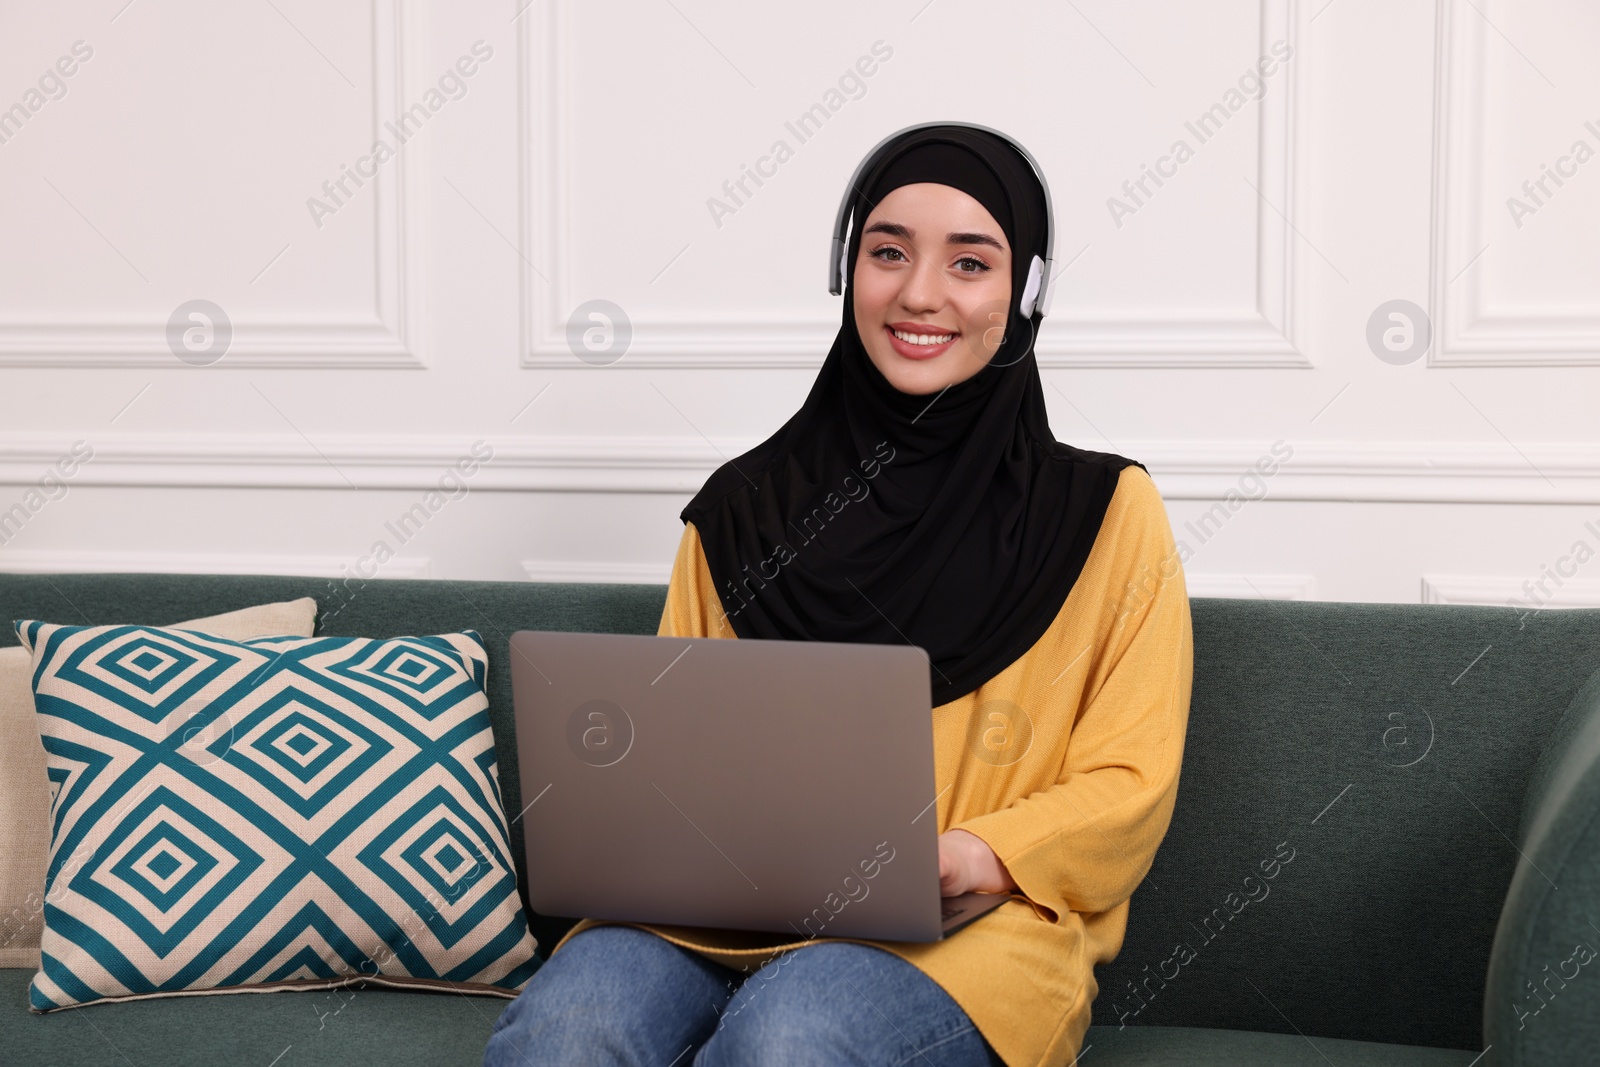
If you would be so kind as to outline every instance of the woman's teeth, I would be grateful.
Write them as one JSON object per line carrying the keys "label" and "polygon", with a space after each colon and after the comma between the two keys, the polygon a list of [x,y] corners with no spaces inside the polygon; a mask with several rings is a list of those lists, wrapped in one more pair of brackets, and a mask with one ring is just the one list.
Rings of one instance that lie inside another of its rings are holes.
{"label": "woman's teeth", "polygon": [[955,334],[915,334],[894,330],[890,330],[896,337],[910,344],[925,345],[933,345],[942,344],[953,339]]}

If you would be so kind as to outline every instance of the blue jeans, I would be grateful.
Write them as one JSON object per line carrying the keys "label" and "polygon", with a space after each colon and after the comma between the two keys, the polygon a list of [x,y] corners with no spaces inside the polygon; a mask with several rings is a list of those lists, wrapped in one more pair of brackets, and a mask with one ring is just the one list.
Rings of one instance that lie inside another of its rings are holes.
{"label": "blue jeans", "polygon": [[484,1060],[485,1067],[624,1065],[631,1067],[858,1067],[1005,1067],[956,1001],[920,970],[887,950],[854,942],[824,942],[783,952],[748,977],[638,928],[607,924],[582,931],[551,957],[495,1022]]}

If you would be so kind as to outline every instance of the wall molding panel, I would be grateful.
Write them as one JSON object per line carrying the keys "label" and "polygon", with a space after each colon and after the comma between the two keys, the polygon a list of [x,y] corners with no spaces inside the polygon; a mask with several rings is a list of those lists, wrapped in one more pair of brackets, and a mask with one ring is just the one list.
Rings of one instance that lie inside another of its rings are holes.
{"label": "wall molding panel", "polygon": [[1522,607],[1526,609],[1600,608],[1600,581],[1592,579],[1564,579],[1556,589],[1554,597],[1544,598],[1541,605],[1523,588],[1526,582],[1539,580],[1540,575],[1534,574],[1526,577],[1434,575],[1425,575],[1421,580],[1421,599],[1422,603],[1468,604]]}
{"label": "wall molding panel", "polygon": [[[1262,55],[1279,38],[1296,48],[1293,61],[1280,69],[1285,83],[1266,92],[1259,102],[1260,151],[1252,184],[1257,190],[1255,307],[1247,312],[1223,309],[1214,314],[1070,315],[1058,305],[1034,349],[1040,368],[1093,367],[1309,368],[1304,329],[1306,249],[1291,220],[1303,219],[1308,187],[1304,131],[1307,124],[1308,49],[1299,47],[1305,36],[1307,5],[1298,0],[1261,0],[1258,39]],[[572,159],[569,70],[572,51],[567,29],[570,0],[551,0],[522,16],[519,43],[522,248],[529,250],[521,265],[522,367],[573,367],[576,361],[566,342],[566,319],[573,305],[569,190]],[[819,367],[838,329],[836,317],[818,321],[759,319],[739,321],[717,313],[689,314],[668,319],[631,318],[633,336],[625,359],[634,367],[749,369]],[[1058,275],[1077,252],[1058,236],[1056,250]],[[533,265],[542,264],[548,284]]]}
{"label": "wall molding panel", "polygon": [[1483,73],[1492,47],[1504,47],[1504,42],[1468,0],[1439,0],[1437,15],[1432,261],[1430,266],[1434,339],[1427,361],[1431,367],[1466,367],[1600,366],[1600,300],[1570,310],[1532,309],[1516,314],[1490,314],[1475,264],[1492,244],[1478,229],[1485,198],[1483,130],[1488,126]]}
{"label": "wall molding panel", "polygon": [[[259,319],[232,318],[233,338],[219,367],[401,369],[425,367],[426,215],[421,187],[428,170],[428,137],[411,142],[369,180],[378,218],[372,256],[377,299],[369,317],[348,320],[300,319],[292,311]],[[0,319],[0,367],[183,368],[166,344],[167,314],[141,321],[31,321],[15,318]],[[433,85],[423,71],[427,25],[423,0],[375,0],[372,8],[375,33],[373,42],[372,127],[363,149],[380,137],[390,140],[383,128]]]}
{"label": "wall molding panel", "polygon": [[563,583],[576,582],[637,584],[667,584],[670,578],[671,561],[641,563],[637,562],[524,559],[520,563],[529,581]]}
{"label": "wall molding panel", "polygon": [[[93,459],[79,467],[69,485],[429,490],[473,446],[471,438],[319,435],[313,446],[297,435],[127,434],[96,436]],[[1266,482],[1265,499],[1412,502],[1600,504],[1600,444],[1526,445],[1521,451],[1475,443],[1303,442]],[[758,441],[686,437],[522,437],[488,442],[494,453],[469,479],[470,490],[693,494],[724,459],[753,447]],[[1166,499],[1222,501],[1229,492],[1249,496],[1253,485],[1240,483],[1268,449],[1259,442],[1122,441],[1126,453],[1146,463]],[[72,446],[67,437],[0,433],[0,485],[26,486]]]}

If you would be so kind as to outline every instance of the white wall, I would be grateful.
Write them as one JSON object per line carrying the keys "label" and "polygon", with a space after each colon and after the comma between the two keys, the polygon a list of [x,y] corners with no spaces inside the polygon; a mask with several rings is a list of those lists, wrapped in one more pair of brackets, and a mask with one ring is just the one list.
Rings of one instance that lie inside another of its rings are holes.
{"label": "white wall", "polygon": [[[111,0],[91,5],[4,5],[0,77],[0,154],[0,510],[24,503],[21,529],[0,527],[0,569],[343,573],[385,541],[384,576],[664,580],[681,527],[676,514],[715,464],[764,438],[799,405],[839,323],[840,300],[825,293],[824,248],[845,178],[868,148],[901,125],[943,118],[979,121],[1017,135],[1044,163],[1056,201],[1058,294],[1037,346],[1057,437],[1141,459],[1164,492],[1195,594],[1504,602],[1541,578],[1556,603],[1600,603],[1600,258],[1599,8],[1577,0],[1390,5],[1356,0],[961,5],[947,0],[761,7],[708,0],[210,4]],[[591,366],[568,348],[567,316],[591,298],[623,307],[634,335],[620,361]],[[1427,355],[1396,365],[1368,348],[1368,318],[1396,298],[1424,307],[1434,326]],[[195,298],[224,308],[235,332],[220,360],[172,354],[168,316]],[[426,115],[399,151],[336,201],[322,191],[417,103]],[[478,443],[493,454],[404,541],[389,527]],[[721,215],[707,205],[782,139],[792,152]],[[47,492],[28,493],[75,442],[93,456]],[[835,109],[803,142],[789,125],[816,104]],[[1535,202],[1522,188],[1547,166],[1569,172]],[[1171,175],[1134,199],[1123,187],[1159,164]],[[1225,118],[1203,141],[1192,127],[1215,104]],[[1260,91],[1240,77],[1263,55],[1271,60]],[[1181,138],[1193,155],[1161,164]],[[1287,456],[1268,478],[1249,470]]]}

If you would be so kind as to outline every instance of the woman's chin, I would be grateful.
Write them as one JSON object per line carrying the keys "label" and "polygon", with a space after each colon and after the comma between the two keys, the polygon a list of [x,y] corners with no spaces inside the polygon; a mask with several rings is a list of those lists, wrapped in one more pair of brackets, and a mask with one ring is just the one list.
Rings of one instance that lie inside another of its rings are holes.
{"label": "woman's chin", "polygon": [[920,360],[904,357],[893,351],[868,353],[882,375],[897,391],[912,395],[934,394],[973,375],[983,368],[957,345],[932,359]]}
{"label": "woman's chin", "polygon": [[879,368],[885,378],[897,391],[912,395],[936,394],[948,384],[949,376],[941,367],[937,366],[938,360],[918,362],[891,354],[892,363],[886,368],[880,363]]}

